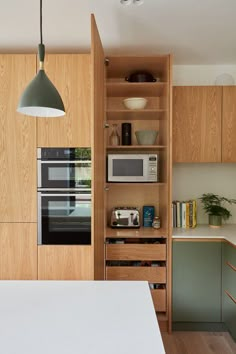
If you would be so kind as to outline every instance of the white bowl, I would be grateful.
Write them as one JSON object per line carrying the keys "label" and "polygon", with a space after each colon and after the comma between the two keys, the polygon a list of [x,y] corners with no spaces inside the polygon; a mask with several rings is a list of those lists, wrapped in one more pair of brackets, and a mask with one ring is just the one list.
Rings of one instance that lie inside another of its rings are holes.
{"label": "white bowl", "polygon": [[155,130],[144,130],[140,131],[136,131],[135,133],[137,141],[139,145],[154,145],[159,131]]}
{"label": "white bowl", "polygon": [[147,103],[147,99],[145,98],[137,97],[133,97],[131,98],[127,98],[123,100],[124,106],[129,109],[133,110],[140,109],[144,109]]}

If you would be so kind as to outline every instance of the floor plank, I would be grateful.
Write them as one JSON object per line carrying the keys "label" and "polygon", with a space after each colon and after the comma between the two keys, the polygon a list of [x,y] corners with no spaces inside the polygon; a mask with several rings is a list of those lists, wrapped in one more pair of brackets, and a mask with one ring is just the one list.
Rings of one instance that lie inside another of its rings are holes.
{"label": "floor plank", "polygon": [[166,354],[236,354],[236,344],[231,337],[227,332],[185,332],[177,331],[170,334],[166,332],[162,332],[162,336],[166,352]]}

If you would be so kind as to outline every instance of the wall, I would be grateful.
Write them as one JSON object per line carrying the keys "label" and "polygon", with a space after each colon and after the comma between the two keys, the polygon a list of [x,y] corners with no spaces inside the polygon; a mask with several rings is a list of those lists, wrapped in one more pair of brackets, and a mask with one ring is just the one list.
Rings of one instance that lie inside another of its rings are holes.
{"label": "wall", "polygon": [[[173,200],[184,200],[194,198],[199,198],[201,194],[210,192],[230,198],[236,198],[236,164],[219,164],[214,163],[210,164],[173,164]],[[213,66],[207,65],[181,65],[173,67],[173,85],[179,86],[188,85],[214,85],[216,77],[224,73],[230,74],[234,79],[236,84],[236,65],[217,65]],[[197,213],[198,223],[208,223],[207,215],[204,214],[200,201],[198,201],[198,211]],[[236,205],[232,205],[230,209],[233,215],[228,221],[228,223],[236,223]]]}

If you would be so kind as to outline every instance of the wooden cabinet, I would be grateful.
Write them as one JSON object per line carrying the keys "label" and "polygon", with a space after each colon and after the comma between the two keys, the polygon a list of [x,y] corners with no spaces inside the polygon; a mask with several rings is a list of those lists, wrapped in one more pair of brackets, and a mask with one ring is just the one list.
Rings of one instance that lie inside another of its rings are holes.
{"label": "wooden cabinet", "polygon": [[94,276],[93,252],[93,248],[90,246],[47,246],[38,246],[38,279],[41,280],[93,280]]}
{"label": "wooden cabinet", "polygon": [[0,223],[0,248],[1,252],[0,259],[0,280],[37,280],[37,223]]}
{"label": "wooden cabinet", "polygon": [[201,323],[219,323],[222,321],[221,314],[221,242],[199,242],[173,241],[173,283],[172,287],[173,291],[173,316],[174,328],[179,329],[184,328],[180,325],[188,323],[189,329],[195,323],[199,323],[198,329],[201,329]]}
{"label": "wooden cabinet", "polygon": [[[160,176],[158,182],[150,183],[106,183],[106,221],[107,227],[105,232],[106,246],[106,280],[145,280],[149,282],[156,311],[162,315],[165,330],[171,315],[170,287],[166,284],[170,284],[170,263],[171,243],[169,242],[170,228],[171,164],[171,111],[170,107],[171,101],[171,57],[167,55],[151,57],[132,57],[124,56],[108,57],[106,61],[107,66],[106,75],[106,155],[111,154],[158,154],[159,164],[158,168]],[[140,208],[141,224],[143,224],[142,213],[144,205],[153,205],[155,209],[155,214],[160,216],[161,222],[161,229],[157,230],[141,226],[137,231],[126,229],[120,230],[109,228],[111,212],[114,207],[134,206]],[[131,123],[131,145],[122,145],[114,146],[109,143],[113,125],[116,124],[118,132],[121,138],[121,131],[122,123]],[[124,79],[132,73],[145,67],[151,74],[159,79],[155,82],[129,82]],[[158,130],[158,137],[153,145],[139,145],[136,139],[135,132],[139,130],[152,130]],[[130,97],[144,97],[148,100],[145,109],[135,110],[124,108],[123,99]]]}
{"label": "wooden cabinet", "polygon": [[236,118],[235,120],[236,112],[236,87],[234,86],[223,87],[223,96],[222,119],[222,162],[236,162],[236,138],[235,140],[236,132]]}
{"label": "wooden cabinet", "polygon": [[226,242],[224,242],[223,245],[222,271],[222,316],[227,328],[231,334],[236,341],[236,247]]}
{"label": "wooden cabinet", "polygon": [[91,68],[90,64],[91,58],[89,54],[47,54],[45,62],[45,71],[60,93],[63,100],[66,112],[65,116],[57,118],[38,118],[37,133],[37,143],[39,147],[91,147]]}
{"label": "wooden cabinet", "polygon": [[179,86],[173,88],[173,162],[221,162],[221,125],[222,103],[222,87],[210,86]]}
{"label": "wooden cabinet", "polygon": [[35,55],[16,55],[0,54],[0,61],[1,72],[0,89],[0,167],[0,222],[37,222],[36,207],[36,119],[16,112],[17,105],[20,97],[26,86],[35,75],[36,71],[35,62]]}

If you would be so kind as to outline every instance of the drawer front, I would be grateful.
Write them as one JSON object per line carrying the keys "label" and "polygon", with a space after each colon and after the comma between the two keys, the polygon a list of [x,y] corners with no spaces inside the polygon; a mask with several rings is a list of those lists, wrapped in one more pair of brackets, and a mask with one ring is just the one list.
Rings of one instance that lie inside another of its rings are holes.
{"label": "drawer front", "polygon": [[151,283],[165,283],[166,281],[166,267],[128,267],[122,266],[124,267],[117,267],[114,266],[110,267],[106,267],[106,279],[109,280],[140,280],[147,281]]}
{"label": "drawer front", "polygon": [[236,270],[236,248],[229,244],[230,243],[225,242],[224,245],[224,263],[225,263],[229,262]]}
{"label": "drawer front", "polygon": [[236,297],[236,270],[232,267],[231,263],[227,262],[223,267],[224,267],[223,278],[223,291],[228,291],[235,299]]}
{"label": "drawer front", "polygon": [[108,244],[106,247],[106,260],[142,260],[149,261],[166,260],[166,244]]}
{"label": "drawer front", "polygon": [[225,322],[226,326],[234,339],[236,342],[236,299],[232,297],[232,294],[228,293],[224,293],[223,296],[223,322]]}
{"label": "drawer front", "polygon": [[154,305],[155,311],[164,312],[166,311],[166,289],[153,289],[155,290],[151,290],[152,297]]}

